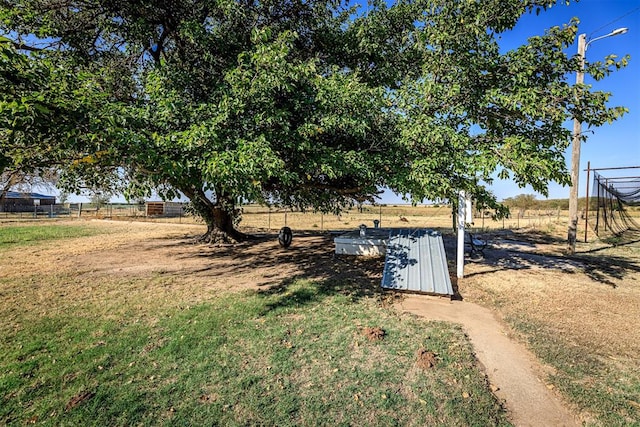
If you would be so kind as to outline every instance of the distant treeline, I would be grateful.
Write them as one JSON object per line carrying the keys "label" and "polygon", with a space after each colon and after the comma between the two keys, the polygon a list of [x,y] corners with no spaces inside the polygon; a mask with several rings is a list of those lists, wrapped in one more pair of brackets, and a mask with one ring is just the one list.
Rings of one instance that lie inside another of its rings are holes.
{"label": "distant treeline", "polygon": [[[511,209],[515,208],[528,210],[531,209],[536,209],[547,210],[552,209],[569,210],[569,199],[554,199],[538,200],[535,195],[529,194],[521,194],[514,197],[504,199],[502,203],[506,205]],[[578,210],[585,209],[586,205],[586,197],[578,199]],[[591,208],[595,206],[591,200],[590,201]]]}

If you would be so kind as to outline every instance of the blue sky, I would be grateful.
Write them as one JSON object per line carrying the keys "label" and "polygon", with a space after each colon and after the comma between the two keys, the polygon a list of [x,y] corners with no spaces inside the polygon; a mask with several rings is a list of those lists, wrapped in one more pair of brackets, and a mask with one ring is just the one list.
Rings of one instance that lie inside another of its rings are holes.
{"label": "blue sky", "polygon": [[[587,41],[607,34],[618,28],[625,27],[629,28],[628,33],[595,41],[589,45],[586,54],[586,60],[592,62],[603,59],[610,54],[616,54],[620,58],[627,54],[631,56],[628,66],[597,82],[585,75],[585,83],[593,85],[593,89],[612,93],[610,100],[610,106],[622,105],[628,108],[629,112],[612,124],[608,124],[589,130],[587,143],[582,144],[580,170],[586,169],[588,160],[593,168],[640,166],[640,0],[584,0],[567,6],[559,4],[537,16],[534,14],[523,17],[514,30],[503,37],[504,47],[513,47],[525,42],[527,37],[542,33],[546,28],[567,23],[573,17],[580,18],[579,34],[587,33]],[[526,193],[535,194],[532,190],[519,188],[511,182],[496,182],[492,189],[499,199]],[[568,198],[569,188],[551,183],[548,198]],[[602,171],[603,176],[640,176],[640,169],[625,171]],[[582,198],[586,189],[586,172],[581,172],[579,186],[579,193]],[[573,54],[577,52],[577,39],[575,43],[567,52]],[[570,154],[566,153],[567,166],[570,166]],[[569,81],[573,83],[576,77],[571,76]],[[584,133],[587,126],[583,126]]]}
{"label": "blue sky", "polygon": [[[630,111],[613,124],[608,124],[589,130],[587,142],[582,145],[581,153],[579,189],[580,197],[584,197],[586,188],[586,172],[582,172],[590,160],[592,168],[640,166],[640,0],[582,0],[566,6],[563,1],[538,15],[532,14],[523,16],[515,28],[511,31],[502,35],[501,46],[505,51],[526,43],[528,38],[537,35],[542,35],[546,29],[568,23],[574,16],[580,20],[579,34],[586,33],[588,40],[605,35],[618,28],[626,27],[630,30],[625,34],[598,40],[589,45],[586,55],[587,61],[593,62],[604,59],[607,55],[614,54],[620,58],[627,54],[631,56],[628,67],[615,72],[603,80],[596,81],[585,75],[585,84],[593,84],[593,89],[612,93],[609,106],[623,105]],[[519,188],[514,182],[496,180],[490,188],[499,200],[521,194],[536,194],[537,199],[544,199],[544,196],[537,194],[530,188]],[[555,183],[549,183],[549,199],[569,198],[569,187],[563,187]],[[603,176],[640,176],[640,169],[625,171],[602,171]],[[402,203],[401,198],[387,191],[382,198],[382,203]],[[576,42],[567,50],[567,54],[577,54],[577,37]],[[565,156],[568,169],[570,166],[570,150]],[[575,83],[575,76],[569,76],[569,82]],[[567,122],[567,127],[572,128],[572,122]],[[583,125],[583,133],[587,130]]]}

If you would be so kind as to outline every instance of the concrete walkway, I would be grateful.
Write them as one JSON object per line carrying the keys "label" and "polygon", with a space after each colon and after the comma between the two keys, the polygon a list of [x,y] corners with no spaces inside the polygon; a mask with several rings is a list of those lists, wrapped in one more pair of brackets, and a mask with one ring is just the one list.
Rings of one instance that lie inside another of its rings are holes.
{"label": "concrete walkway", "polygon": [[450,301],[432,297],[416,295],[409,295],[397,304],[399,309],[432,320],[440,320],[461,324],[469,337],[479,360],[483,364],[490,382],[496,388],[495,395],[506,405],[511,422],[518,426],[580,426],[579,420],[543,382],[538,375],[542,372],[542,366],[526,348],[508,338],[502,325],[490,310],[472,303],[460,301]]}

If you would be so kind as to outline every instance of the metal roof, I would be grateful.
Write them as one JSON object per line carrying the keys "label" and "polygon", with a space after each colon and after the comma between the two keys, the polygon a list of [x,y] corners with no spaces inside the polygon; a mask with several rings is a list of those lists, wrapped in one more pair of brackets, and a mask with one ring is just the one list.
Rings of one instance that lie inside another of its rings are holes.
{"label": "metal roof", "polygon": [[55,199],[55,196],[45,195],[37,193],[24,193],[12,191],[8,191],[6,194],[6,198],[9,199]]}
{"label": "metal roof", "polygon": [[442,236],[439,232],[425,229],[401,229],[391,231],[387,250],[382,283],[382,287],[388,289],[404,290],[442,295],[454,295],[449,274]]}

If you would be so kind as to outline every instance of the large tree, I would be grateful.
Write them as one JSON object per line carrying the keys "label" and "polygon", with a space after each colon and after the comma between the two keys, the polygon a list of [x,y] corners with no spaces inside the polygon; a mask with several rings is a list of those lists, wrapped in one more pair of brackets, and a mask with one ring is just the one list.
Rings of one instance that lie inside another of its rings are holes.
{"label": "large tree", "polygon": [[[103,91],[86,84],[88,79],[75,73],[76,67],[69,67],[67,63],[46,55],[28,56],[17,51],[11,39],[0,37],[0,85],[3,89],[0,93],[0,201],[9,189],[53,185],[57,183],[59,170],[82,162],[88,163],[96,155],[96,137],[108,134],[108,127],[101,114],[108,111],[100,100],[103,96]],[[97,169],[92,175],[102,176]]]}
{"label": "large tree", "polygon": [[[577,21],[552,29],[515,50],[501,54],[496,37],[513,27],[522,14],[553,5],[554,0],[406,0],[389,5],[378,0],[361,9],[337,0],[244,0],[104,1],[4,0],[0,9],[1,26],[20,53],[31,52],[29,61],[68,71],[54,74],[45,93],[70,93],[79,98],[76,114],[81,132],[55,132],[69,167],[64,168],[67,186],[90,185],[127,182],[129,195],[136,196],[155,190],[167,197],[184,193],[208,225],[207,239],[243,239],[236,227],[240,200],[334,212],[357,200],[372,199],[383,185],[418,199],[454,198],[457,190],[467,190],[485,204],[497,204],[485,187],[495,170],[544,193],[549,180],[568,182],[563,156],[569,134],[562,123],[573,115],[594,126],[616,118],[624,109],[606,107],[608,94],[590,92],[586,86],[574,87],[567,83],[568,74],[579,67],[578,60],[563,54],[577,33]],[[19,131],[4,122],[4,134],[26,145],[39,139],[39,132]],[[608,62],[589,65],[593,74],[600,77],[623,63]],[[13,154],[7,150],[0,154],[10,158]]]}

